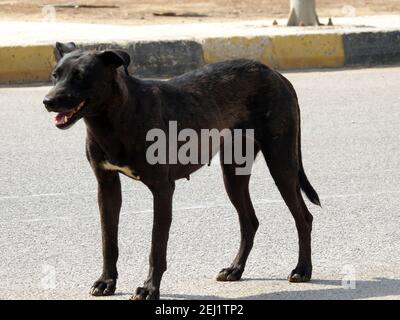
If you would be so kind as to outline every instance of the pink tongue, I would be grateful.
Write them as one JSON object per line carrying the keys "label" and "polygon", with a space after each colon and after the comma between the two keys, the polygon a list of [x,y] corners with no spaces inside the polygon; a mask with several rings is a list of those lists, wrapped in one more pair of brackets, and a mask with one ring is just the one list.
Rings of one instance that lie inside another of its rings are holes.
{"label": "pink tongue", "polygon": [[[55,124],[65,124],[72,115],[73,115],[73,111],[65,113],[60,113],[55,116],[54,119]],[[67,121],[66,121],[65,117],[67,117]]]}

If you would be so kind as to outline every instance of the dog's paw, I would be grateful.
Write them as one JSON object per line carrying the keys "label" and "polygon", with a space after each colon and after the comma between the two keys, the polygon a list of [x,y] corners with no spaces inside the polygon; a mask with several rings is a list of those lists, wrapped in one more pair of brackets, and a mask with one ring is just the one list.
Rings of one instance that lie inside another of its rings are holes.
{"label": "dog's paw", "polygon": [[236,281],[240,280],[243,273],[244,269],[239,267],[228,267],[230,268],[225,268],[221,270],[217,276],[216,280],[219,281]]}
{"label": "dog's paw", "polygon": [[311,281],[312,268],[310,267],[297,267],[289,274],[288,278],[289,282],[298,283]]}
{"label": "dog's paw", "polygon": [[100,279],[94,283],[90,290],[90,294],[93,296],[107,296],[112,295],[115,293],[116,287],[116,280],[114,279]]}
{"label": "dog's paw", "polygon": [[150,289],[143,287],[138,287],[135,292],[135,294],[129,299],[132,300],[159,300],[160,298],[159,290],[154,289]]}

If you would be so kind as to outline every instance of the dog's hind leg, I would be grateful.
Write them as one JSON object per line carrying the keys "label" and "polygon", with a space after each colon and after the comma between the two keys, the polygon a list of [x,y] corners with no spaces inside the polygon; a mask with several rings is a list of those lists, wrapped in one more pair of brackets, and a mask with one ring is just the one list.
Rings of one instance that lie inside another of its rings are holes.
{"label": "dog's hind leg", "polygon": [[[235,281],[240,280],[244,270],[246,262],[253,245],[254,238],[259,225],[250,197],[249,190],[249,185],[250,175],[237,175],[236,170],[237,166],[234,164],[223,164],[224,155],[222,149],[220,152],[224,183],[227,193],[239,216],[241,238],[239,250],[235,258],[230,267],[222,269],[217,276],[217,281]],[[257,146],[255,146],[255,157],[259,150]]]}
{"label": "dog's hind leg", "polygon": [[300,190],[301,184],[299,174],[301,169],[300,156],[298,152],[298,128],[294,125],[290,126],[279,135],[264,139],[261,144],[261,148],[272,176],[285,202],[294,218],[299,238],[299,255],[297,267],[291,273],[287,279],[291,282],[301,282],[310,281],[312,272],[311,251],[311,234],[313,217],[308,210],[305,204]]}

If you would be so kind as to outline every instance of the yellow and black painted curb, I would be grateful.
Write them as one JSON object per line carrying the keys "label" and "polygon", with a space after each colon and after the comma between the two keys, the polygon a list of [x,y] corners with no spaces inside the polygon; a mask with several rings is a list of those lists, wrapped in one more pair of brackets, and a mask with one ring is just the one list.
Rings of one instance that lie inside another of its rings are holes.
{"label": "yellow and black painted curb", "polygon": [[[257,60],[278,69],[333,68],[358,65],[363,66],[396,63],[400,63],[400,31],[375,31],[377,32],[300,34],[290,35],[244,36],[220,37],[195,40],[149,41],[143,42],[80,44],[81,48],[92,49],[121,48],[126,50],[130,53],[132,60],[130,71],[134,74],[141,77],[169,77],[181,74],[207,64],[230,59],[245,58]],[[27,46],[0,47],[0,83],[37,82],[48,82],[51,71],[55,64],[53,45],[33,45]]]}

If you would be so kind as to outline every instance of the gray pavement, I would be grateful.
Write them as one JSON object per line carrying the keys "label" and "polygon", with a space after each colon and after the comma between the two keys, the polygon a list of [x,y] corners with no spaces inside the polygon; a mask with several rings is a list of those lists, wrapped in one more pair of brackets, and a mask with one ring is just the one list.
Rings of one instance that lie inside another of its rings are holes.
{"label": "gray pavement", "polygon": [[[119,43],[137,41],[189,40],[201,40],[206,38],[219,37],[246,36],[252,37],[259,36],[312,34],[329,33],[335,33],[364,32],[399,30],[400,26],[400,16],[396,15],[380,16],[338,17],[333,19],[335,25],[331,27],[326,26],[309,28],[299,27],[285,28],[287,19],[278,19],[279,26],[272,27],[273,19],[255,20],[245,20],[237,22],[211,23],[197,23],[150,25],[121,25],[57,22],[32,22],[10,21],[0,21],[0,46],[11,46],[53,44],[57,41],[74,41],[78,43]],[[320,18],[326,23],[327,18]]]}
{"label": "gray pavement", "polygon": [[[260,299],[400,299],[400,150],[399,146],[400,128],[400,67],[369,69],[286,73],[298,91],[302,113],[303,158],[306,173],[322,199],[322,209],[307,203],[314,216],[313,245],[314,274],[312,282],[305,284],[291,284],[284,280],[297,261],[297,237],[293,220],[281,199],[261,157],[257,160],[251,182],[251,193],[261,225],[242,281],[235,283],[217,283],[214,279],[220,269],[229,265],[238,248],[239,227],[236,215],[224,192],[218,161],[194,174],[189,181],[178,181],[175,195],[174,214],[168,253],[169,268],[162,284],[162,298],[187,299],[219,299],[223,298]],[[2,87],[0,91],[0,284],[0,299],[94,299],[87,294],[91,285],[101,273],[100,231],[96,202],[96,184],[84,154],[84,123],[79,123],[69,131],[60,131],[54,128],[50,116],[40,103],[48,87]],[[146,277],[152,217],[150,193],[140,183],[123,178],[123,204],[121,220],[118,295],[106,299],[126,299]],[[355,279],[355,289],[346,289],[341,283],[347,279]]]}

